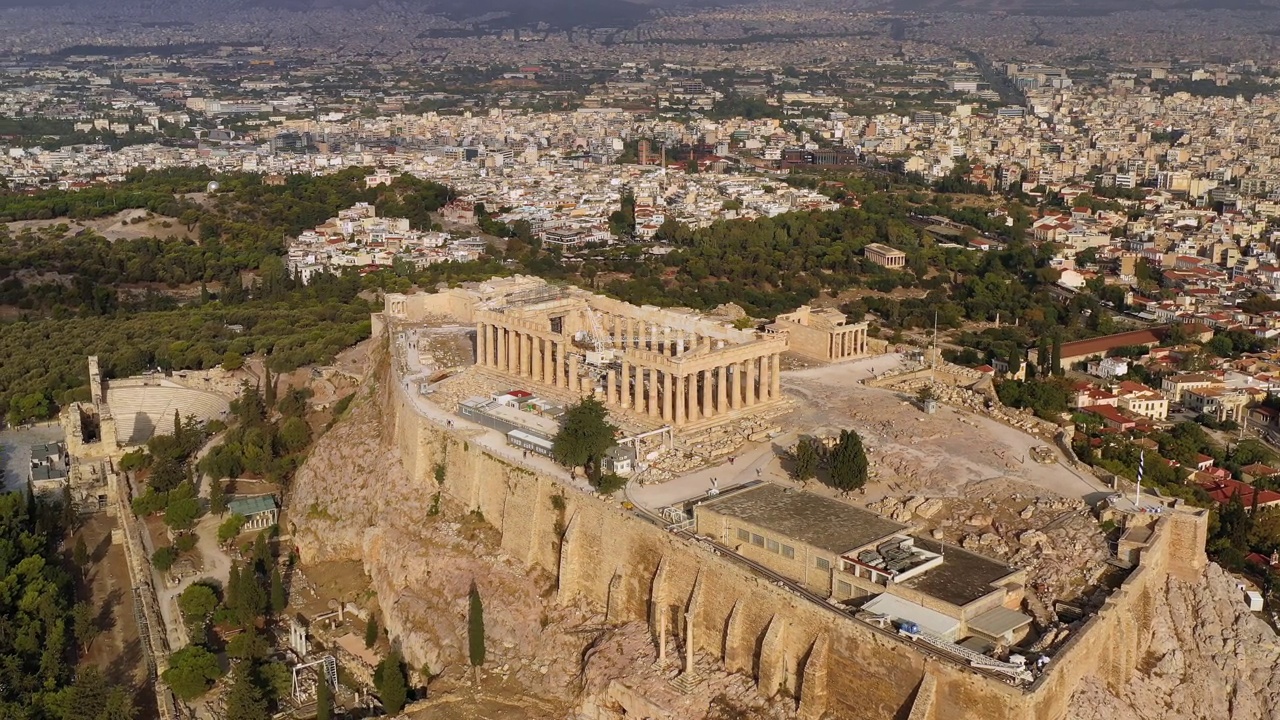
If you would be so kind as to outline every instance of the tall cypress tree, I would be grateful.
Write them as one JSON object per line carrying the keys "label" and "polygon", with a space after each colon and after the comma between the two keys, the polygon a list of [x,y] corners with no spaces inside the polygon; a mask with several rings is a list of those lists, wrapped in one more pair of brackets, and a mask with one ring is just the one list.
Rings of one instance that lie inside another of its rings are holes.
{"label": "tall cypress tree", "polygon": [[483,605],[477,587],[473,581],[470,589],[468,627],[469,651],[470,662],[472,666],[477,667],[482,666],[485,661],[485,633],[483,613]]}
{"label": "tall cypress tree", "polygon": [[287,598],[278,566],[272,568],[270,583],[270,597],[271,609],[273,613],[278,614],[284,610],[287,604]]}
{"label": "tall cypress tree", "polygon": [[322,672],[317,688],[317,697],[316,720],[332,720],[333,714],[333,693],[326,678],[324,678]]}
{"label": "tall cypress tree", "polygon": [[265,375],[264,386],[264,401],[267,411],[273,409],[276,403],[276,380],[272,375],[270,369],[264,363]]}

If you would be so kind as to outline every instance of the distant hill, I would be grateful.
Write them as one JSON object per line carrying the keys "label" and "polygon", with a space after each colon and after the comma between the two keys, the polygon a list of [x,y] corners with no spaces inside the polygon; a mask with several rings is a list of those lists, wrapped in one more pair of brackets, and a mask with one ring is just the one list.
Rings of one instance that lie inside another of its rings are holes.
{"label": "distant hill", "polygon": [[[218,3],[221,12],[232,12],[241,7],[267,8],[287,12],[302,12],[337,8],[364,9],[385,3],[390,7],[419,9],[458,20],[482,17],[485,26],[528,26],[542,23],[557,27],[575,26],[624,27],[651,18],[665,8],[754,4],[759,0],[223,0]],[[1129,11],[1166,11],[1189,10],[1259,11],[1280,10],[1280,0],[882,0],[871,4],[853,3],[865,8],[896,12],[929,13],[1003,13],[1053,16],[1072,15],[1100,15]],[[103,0],[0,0],[0,8],[60,5],[91,5],[101,9]],[[154,10],[155,0],[107,0],[108,5],[119,8],[126,17],[133,5]],[[831,6],[826,0],[816,0],[824,6]]]}

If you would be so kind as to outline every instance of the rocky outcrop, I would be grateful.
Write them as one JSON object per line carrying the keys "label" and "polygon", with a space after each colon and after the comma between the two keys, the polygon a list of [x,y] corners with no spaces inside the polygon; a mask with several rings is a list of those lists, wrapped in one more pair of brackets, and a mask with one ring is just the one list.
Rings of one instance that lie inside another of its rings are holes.
{"label": "rocky outcrop", "polygon": [[454,522],[444,519],[461,513],[441,513],[434,483],[410,481],[387,435],[380,404],[372,389],[365,389],[352,404],[350,414],[319,441],[295,479],[292,497],[294,536],[303,563],[359,559],[371,581],[383,623],[413,669],[435,673],[466,662],[468,594],[473,581],[484,599],[488,665],[529,688],[561,691],[579,671],[577,660],[585,640],[565,631],[582,623],[584,613],[550,605],[551,579],[500,552],[490,536],[493,531],[479,519]]}
{"label": "rocky outcrop", "polygon": [[1170,577],[1166,594],[1160,595],[1148,630],[1153,638],[1149,651],[1132,679],[1116,694],[1097,680],[1086,680],[1071,698],[1070,720],[1256,720],[1280,717],[1280,640],[1270,626],[1245,608],[1236,582],[1217,565],[1210,565],[1202,578],[1190,583]]}
{"label": "rocky outcrop", "polygon": [[[433,477],[411,477],[395,449],[388,399],[379,394],[392,388],[371,386],[358,393],[347,416],[319,441],[296,477],[289,504],[293,537],[304,567],[317,562],[358,560],[371,581],[372,596],[363,598],[379,615],[393,642],[400,647],[411,668],[445,676],[432,693],[448,693],[452,682],[456,700],[484,716],[496,705],[475,699],[478,687],[501,688],[502,700],[530,696],[546,701],[537,707],[576,707],[565,715],[543,714],[575,720],[620,720],[639,707],[669,708],[654,717],[784,720],[795,717],[794,700],[763,701],[749,676],[723,672],[710,657],[698,664],[703,684],[685,696],[669,683],[677,666],[653,667],[656,651],[645,623],[607,624],[600,608],[559,604],[555,580],[537,566],[505,553],[497,530],[477,514],[453,505]],[[473,582],[485,603],[486,662],[476,686],[467,666],[468,594]],[[464,471],[466,456],[451,452],[447,472]],[[674,637],[667,652],[678,652]]]}

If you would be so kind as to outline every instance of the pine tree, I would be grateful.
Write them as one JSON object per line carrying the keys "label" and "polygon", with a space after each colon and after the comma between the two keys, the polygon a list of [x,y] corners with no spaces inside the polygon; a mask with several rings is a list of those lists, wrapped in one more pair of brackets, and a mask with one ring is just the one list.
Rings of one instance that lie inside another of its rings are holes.
{"label": "pine tree", "polygon": [[233,682],[226,696],[226,717],[238,720],[269,720],[271,716],[267,700],[263,692],[257,683],[251,661],[242,661],[236,664]]}
{"label": "pine tree", "polygon": [[485,663],[485,633],[482,601],[479,594],[477,586],[473,582],[470,591],[468,626],[469,656],[471,665],[477,668]]}
{"label": "pine tree", "polygon": [[1051,367],[1054,375],[1063,375],[1062,362],[1062,339],[1060,333],[1055,333],[1052,340],[1052,363]]}
{"label": "pine tree", "polygon": [[273,567],[270,580],[270,602],[272,612],[278,615],[284,610],[287,604],[286,595],[281,576],[278,566]]}
{"label": "pine tree", "polygon": [[371,616],[366,626],[365,637],[365,648],[372,648],[376,643],[378,638],[379,632],[378,622],[376,616]]}

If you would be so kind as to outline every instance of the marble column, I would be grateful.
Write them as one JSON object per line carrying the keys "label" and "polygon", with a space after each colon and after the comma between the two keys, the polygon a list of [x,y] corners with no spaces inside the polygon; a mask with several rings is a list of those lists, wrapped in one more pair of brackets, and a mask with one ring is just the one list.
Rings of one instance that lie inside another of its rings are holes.
{"label": "marble column", "polygon": [[678,333],[676,341],[676,350],[675,355],[679,356],[685,353],[685,343],[686,341],[684,331],[678,329],[677,333]]}
{"label": "marble column", "polygon": [[757,396],[756,393],[756,366],[758,358],[752,358],[746,361],[746,391],[745,398],[747,407],[753,407],[756,403]]}
{"label": "marble column", "polygon": [[629,384],[631,371],[630,364],[624,360],[621,364],[621,370],[619,382],[620,398],[620,406],[625,409],[630,407],[632,398],[631,389]]}
{"label": "marble column", "polygon": [[557,385],[556,360],[557,344],[555,340],[547,337],[544,341],[544,360],[545,364],[544,383],[548,385]]}
{"label": "marble column", "polygon": [[659,379],[660,375],[658,370],[654,369],[648,369],[649,393],[647,408],[648,415],[652,418],[657,416],[659,412],[658,399]]}
{"label": "marble column", "polygon": [[762,402],[766,402],[770,399],[769,396],[770,380],[769,382],[770,367],[767,355],[760,358],[760,369],[758,377],[759,387],[759,397]]}
{"label": "marble column", "polygon": [[780,381],[780,353],[775,353],[770,357],[771,367],[771,375],[770,373],[771,384],[770,395],[772,400],[778,400],[781,398]]}
{"label": "marble column", "polygon": [[506,329],[498,325],[497,330],[497,352],[496,365],[497,369],[505,371],[506,369],[508,357],[506,343]]}
{"label": "marble column", "polygon": [[476,363],[482,367],[486,365],[486,343],[485,334],[487,331],[487,327],[485,323],[477,323],[476,356]]}
{"label": "marble column", "polygon": [[674,394],[673,379],[671,373],[667,371],[661,371],[662,385],[661,391],[662,395],[661,400],[662,419],[669,423],[674,423],[674,407],[673,398]]}
{"label": "marble column", "polygon": [[616,404],[615,395],[615,386],[616,382],[615,377],[615,371],[609,369],[606,373],[605,398],[605,404],[612,405]]}
{"label": "marble column", "polygon": [[560,388],[565,381],[565,370],[564,343],[560,341],[553,341],[554,353],[554,370],[553,385]]}
{"label": "marble column", "polygon": [[678,427],[683,425],[685,421],[685,376],[681,375],[673,378],[675,387],[674,400],[674,424]]}
{"label": "marble column", "polygon": [[687,418],[690,422],[694,422],[702,418],[699,411],[700,405],[698,394],[698,387],[699,373],[696,371],[686,376],[689,385],[686,396],[687,404]]}
{"label": "marble column", "polygon": [[527,333],[523,335],[522,350],[522,359],[521,376],[527,378],[533,378],[533,373],[532,359],[533,353],[533,337]]}
{"label": "marble column", "polygon": [[645,390],[644,379],[645,369],[638,366],[634,368],[632,409],[638,414],[642,412],[645,404]]}
{"label": "marble column", "polygon": [[733,410],[737,410],[741,407],[743,391],[743,367],[741,363],[734,363],[732,370],[732,384],[731,401],[730,405]]}
{"label": "marble column", "polygon": [[727,376],[727,367],[722,365],[716,369],[717,400],[717,414],[728,412],[727,395],[728,397]]}
{"label": "marble column", "polygon": [[530,334],[526,334],[527,339],[526,344],[529,348],[529,364],[525,369],[525,377],[534,380],[538,379],[538,374],[542,368],[539,363],[538,350],[538,339]]}
{"label": "marble column", "polygon": [[697,373],[701,378],[702,385],[701,392],[701,401],[699,409],[702,417],[713,417],[715,414],[715,409],[713,405],[712,384],[712,370],[704,370]]}

